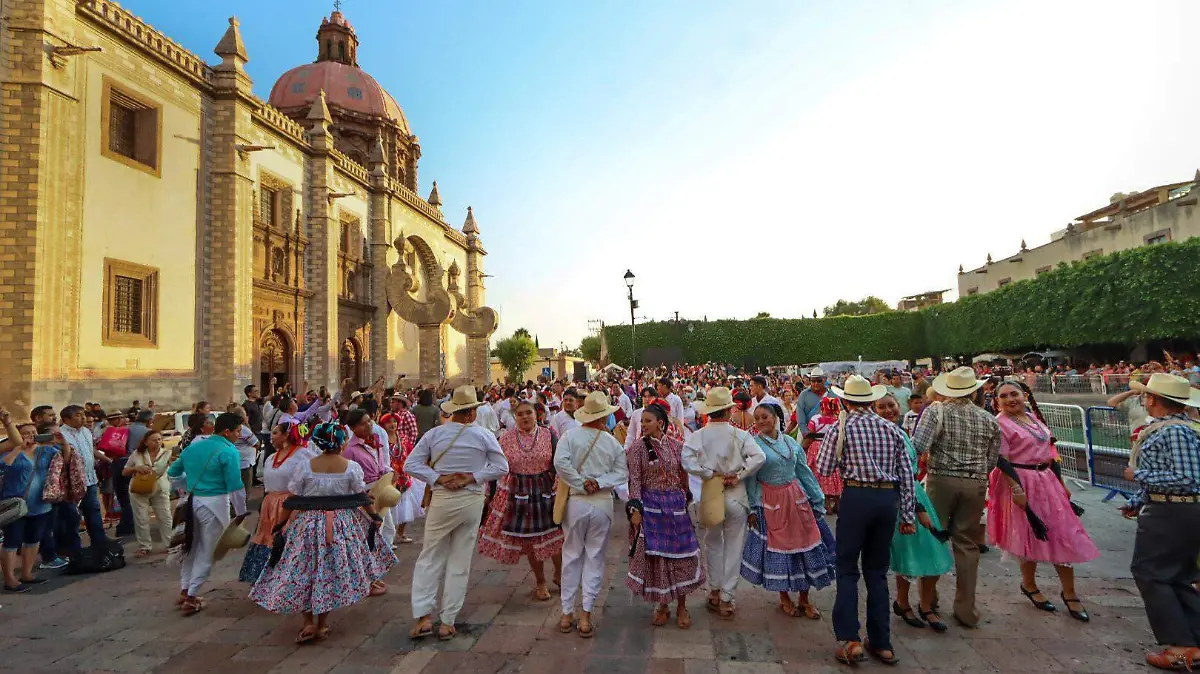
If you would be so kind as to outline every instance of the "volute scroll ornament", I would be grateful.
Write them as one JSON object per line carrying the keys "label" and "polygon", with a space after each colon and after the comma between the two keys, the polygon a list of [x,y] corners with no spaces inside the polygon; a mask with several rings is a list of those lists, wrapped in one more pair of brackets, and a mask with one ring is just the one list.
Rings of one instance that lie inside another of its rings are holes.
{"label": "volute scroll ornament", "polygon": [[[442,285],[441,280],[446,274],[427,243],[416,236],[406,237],[402,234],[395,239],[393,245],[398,254],[397,262],[391,266],[385,285],[387,298],[394,312],[406,321],[420,325],[435,325],[447,322],[454,310],[454,300]],[[421,291],[423,285],[425,289],[423,302],[413,294]]]}
{"label": "volute scroll ornament", "polygon": [[459,283],[459,278],[461,271],[455,260],[448,271],[448,291],[455,303],[455,309],[451,321],[451,325],[456,331],[469,337],[489,337],[494,333],[498,325],[498,315],[495,310],[487,306],[471,309],[466,299],[461,293]]}

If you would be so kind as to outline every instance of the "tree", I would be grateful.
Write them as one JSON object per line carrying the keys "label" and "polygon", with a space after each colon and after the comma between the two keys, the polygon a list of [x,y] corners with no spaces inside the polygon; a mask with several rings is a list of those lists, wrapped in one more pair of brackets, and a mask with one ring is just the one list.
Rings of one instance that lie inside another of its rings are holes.
{"label": "tree", "polygon": [[601,339],[597,336],[589,336],[582,339],[579,350],[583,358],[593,363],[599,363],[601,354]]}
{"label": "tree", "polygon": [[772,317],[769,312],[762,311],[757,313],[754,317],[754,319],[768,319]]}
{"label": "tree", "polygon": [[886,302],[872,295],[857,301],[838,300],[834,305],[824,307],[824,317],[845,316],[861,316],[888,312],[893,310]]}
{"label": "tree", "polygon": [[501,340],[497,342],[494,352],[507,374],[509,381],[514,382],[522,381],[526,370],[536,361],[538,353],[537,348],[527,331],[522,328],[517,330],[512,336]]}

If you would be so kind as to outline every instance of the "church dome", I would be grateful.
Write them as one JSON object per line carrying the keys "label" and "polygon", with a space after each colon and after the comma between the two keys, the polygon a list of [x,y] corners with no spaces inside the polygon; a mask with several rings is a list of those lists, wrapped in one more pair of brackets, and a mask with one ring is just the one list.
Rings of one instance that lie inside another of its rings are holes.
{"label": "church dome", "polygon": [[387,120],[399,126],[403,134],[411,133],[403,111],[392,96],[372,77],[359,67],[356,60],[358,40],[353,27],[340,11],[335,11],[323,21],[317,34],[318,57],[316,62],[300,66],[287,71],[275,83],[268,98],[271,105],[286,112],[308,108],[324,89],[329,107],[344,111]]}

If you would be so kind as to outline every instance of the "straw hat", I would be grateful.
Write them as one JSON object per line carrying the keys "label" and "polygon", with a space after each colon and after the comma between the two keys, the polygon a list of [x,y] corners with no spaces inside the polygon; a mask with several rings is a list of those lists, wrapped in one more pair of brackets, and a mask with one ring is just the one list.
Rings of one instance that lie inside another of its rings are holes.
{"label": "straw hat", "polygon": [[932,388],[939,394],[953,398],[964,397],[973,393],[985,384],[986,380],[977,380],[973,369],[968,366],[962,366],[952,371],[939,374],[932,382]]}
{"label": "straw hat", "polygon": [[733,407],[735,403],[730,389],[726,387],[714,387],[707,392],[704,401],[696,404],[697,412],[701,414],[706,415]]}
{"label": "straw hat", "polygon": [[246,546],[251,538],[251,533],[243,527],[241,523],[236,520],[231,520],[231,522],[227,525],[219,539],[213,552],[213,562],[219,561],[231,550],[242,548]]}
{"label": "straw hat", "polygon": [[826,375],[822,368],[818,367],[813,368],[806,376],[810,379],[817,378],[825,378]]}
{"label": "straw hat", "polygon": [[1145,384],[1135,381],[1128,383],[1131,389],[1144,393],[1148,393],[1189,407],[1200,407],[1200,391],[1192,387],[1187,379],[1175,375],[1164,373],[1154,373]]}
{"label": "straw hat", "polygon": [[451,399],[440,406],[441,410],[446,414],[452,414],[456,412],[468,410],[476,408],[480,406],[484,403],[478,401],[477,393],[474,387],[470,385],[463,385],[454,389]]}
{"label": "straw hat", "polygon": [[610,405],[606,394],[599,391],[588,394],[582,407],[576,410],[573,418],[581,424],[586,424],[599,419],[605,418],[612,414],[619,409],[619,406]]}
{"label": "straw hat", "polygon": [[881,384],[872,386],[868,380],[859,375],[852,375],[844,382],[844,389],[832,385],[831,390],[839,397],[852,402],[868,403],[878,400],[887,394],[887,388]]}

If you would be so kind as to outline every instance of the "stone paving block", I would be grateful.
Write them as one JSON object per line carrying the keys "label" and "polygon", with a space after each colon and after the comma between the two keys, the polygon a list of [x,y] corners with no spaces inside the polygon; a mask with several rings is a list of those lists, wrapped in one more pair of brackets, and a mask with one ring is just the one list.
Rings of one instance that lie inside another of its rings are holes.
{"label": "stone paving block", "polygon": [[284,660],[297,650],[298,646],[257,646],[253,648],[248,648],[238,653],[231,658],[232,662],[256,663],[256,666],[264,666],[268,668]]}
{"label": "stone paving block", "polygon": [[297,649],[273,667],[268,671],[280,674],[322,674],[329,671],[346,659],[349,653],[349,649],[326,647],[315,645]]}
{"label": "stone paving block", "polygon": [[778,663],[722,661],[717,661],[717,674],[784,674],[782,666]]}
{"label": "stone paving block", "polygon": [[684,674],[717,674],[717,664],[715,660],[705,660],[685,659],[683,663],[684,667]]}
{"label": "stone paving block", "polygon": [[1128,671],[1148,670],[1144,658],[1146,645],[1135,643],[1121,643],[1099,644],[1086,642],[1050,639],[1034,639],[1034,644],[1050,655],[1069,671],[1102,673]]}
{"label": "stone paving block", "polygon": [[[931,670],[952,670],[957,671],[967,669],[974,671],[990,670],[991,666],[985,658],[973,648],[971,640],[934,640],[899,638],[894,637],[893,641],[898,650],[903,649],[912,656],[918,666]],[[905,654],[898,653],[902,658]]]}
{"label": "stone paving block", "polygon": [[690,659],[711,660],[716,658],[715,648],[711,642],[707,643],[669,642],[655,641],[653,649],[653,657],[657,659]]}
{"label": "stone paving block", "polygon": [[474,652],[518,655],[527,653],[532,647],[537,635],[535,631],[522,626],[506,625],[491,625],[480,637],[472,648]]}
{"label": "stone paving block", "polygon": [[489,654],[458,652],[440,652],[421,670],[421,674],[496,674],[504,665],[504,660]]}
{"label": "stone paving block", "polygon": [[1002,672],[1018,670],[1030,670],[1046,672],[1065,671],[1063,665],[1051,655],[1030,640],[1025,640],[1015,643],[1011,639],[974,640],[971,645],[992,667]]}
{"label": "stone paving block", "polygon": [[774,662],[778,661],[774,644],[770,637],[761,633],[726,631],[713,631],[713,641],[717,660],[747,662]]}
{"label": "stone paving block", "polygon": [[656,657],[650,660],[647,670],[647,674],[685,674],[684,660],[675,658],[664,658]]}
{"label": "stone paving block", "polygon": [[625,657],[591,654],[584,659],[582,674],[646,674],[648,670],[648,660],[640,657]]}
{"label": "stone paving block", "polygon": [[166,674],[207,674],[227,667],[227,661],[246,648],[243,644],[193,643],[190,647],[177,653],[154,670]]}

